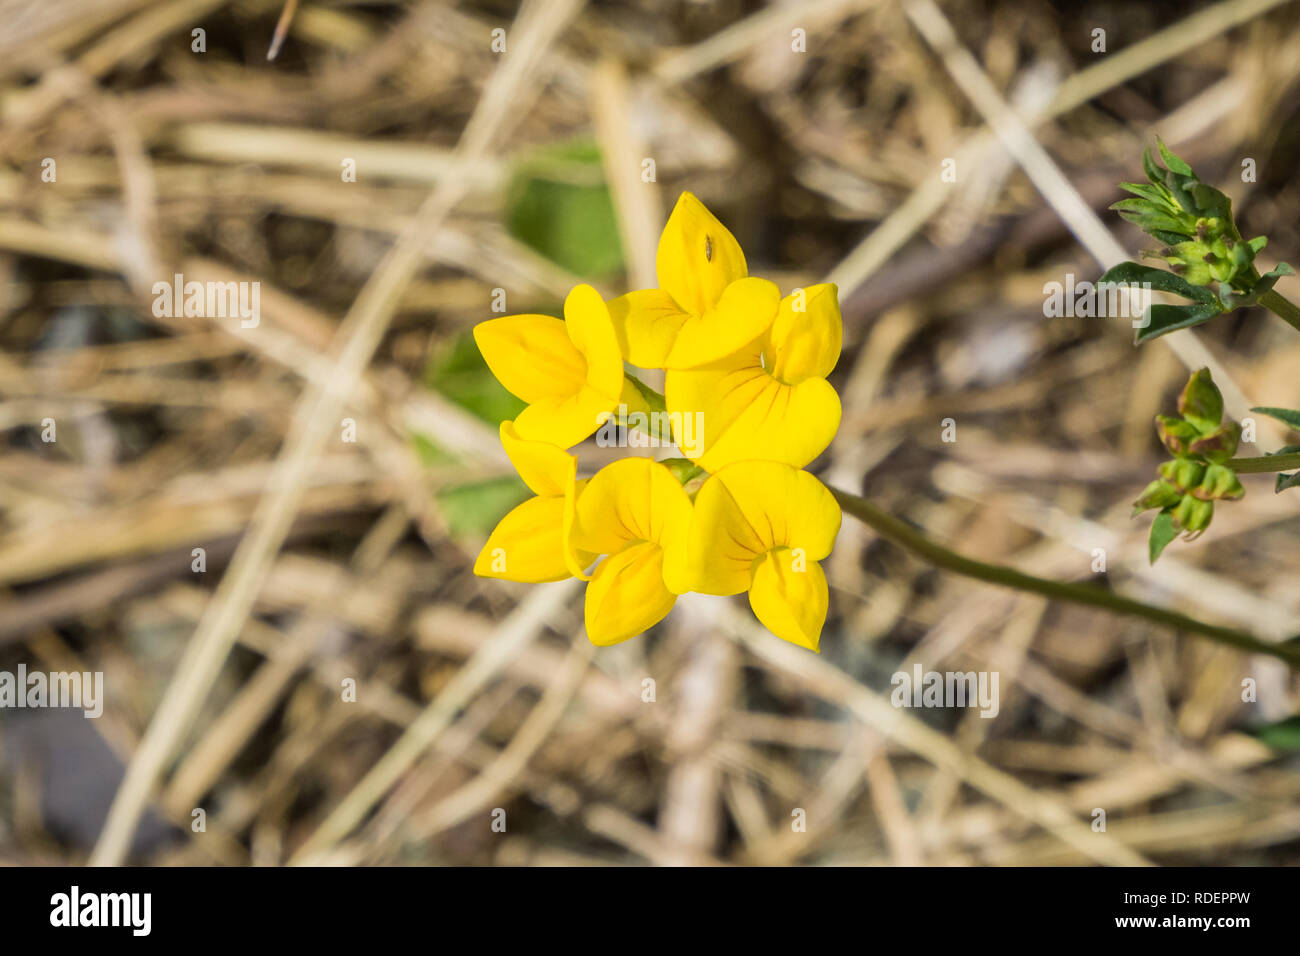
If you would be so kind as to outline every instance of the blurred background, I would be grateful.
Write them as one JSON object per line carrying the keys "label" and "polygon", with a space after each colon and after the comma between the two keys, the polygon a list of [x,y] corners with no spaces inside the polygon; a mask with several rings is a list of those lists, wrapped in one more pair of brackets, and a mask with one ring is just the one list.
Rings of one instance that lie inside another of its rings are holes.
{"label": "blurred background", "polygon": [[[1300,263],[1300,8],[1278,0],[1193,3],[847,0],[609,0],[414,2],[231,0],[0,0],[0,669],[103,672],[105,713],[0,709],[0,864],[83,863],[91,855],[127,765],[135,761],[149,799],[127,818],[117,858],[165,865],[390,864],[1286,864],[1300,861],[1300,735],[1296,678],[1282,665],[1140,623],[982,585],[932,569],[848,518],[826,566],[832,606],[818,657],[782,644],[755,624],[744,600],[684,598],[661,627],[613,649],[590,648],[574,581],[533,587],[475,578],[472,562],[497,519],[528,495],[501,451],[495,427],[522,407],[491,378],[472,341],[472,325],[504,311],[558,313],[569,287],[589,280],[608,297],[653,284],[657,234],[681,190],[694,191],[740,239],[752,271],[790,289],[829,278],[839,284],[846,343],[833,379],[845,406],[838,439],[812,467],[828,484],[860,493],[961,552],[1061,579],[1102,581],[1128,595],[1283,641],[1300,632],[1300,497],[1272,494],[1272,476],[1245,476],[1246,499],[1220,507],[1210,532],[1147,566],[1145,520],[1128,514],[1162,456],[1151,422],[1200,363],[1253,405],[1300,407],[1300,339],[1258,308],[1136,349],[1127,319],[1044,318],[1044,283],[1097,278],[1110,242],[1131,259],[1154,243],[1108,211],[1157,134],[1233,198],[1243,234],[1270,236],[1261,264]],[[998,672],[999,711],[892,708],[892,674],[924,670]],[[154,285],[184,280],[259,284],[258,322],[158,313]],[[1059,170],[1083,201],[1062,214],[1034,186]],[[1010,115],[1034,134],[1011,155],[989,130]],[[615,453],[591,442],[577,451],[585,475]],[[1261,421],[1256,455],[1288,441]],[[277,57],[267,60],[277,22],[288,24]]]}

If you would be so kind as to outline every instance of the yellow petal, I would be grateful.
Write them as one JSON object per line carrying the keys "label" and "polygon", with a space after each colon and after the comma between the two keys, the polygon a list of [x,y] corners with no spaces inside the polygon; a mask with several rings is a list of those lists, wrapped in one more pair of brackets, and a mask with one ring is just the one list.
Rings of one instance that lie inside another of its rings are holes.
{"label": "yellow petal", "polygon": [[557,402],[576,391],[587,379],[587,363],[569,337],[565,323],[554,317],[539,315],[516,315],[481,322],[474,327],[475,340],[489,368],[506,389],[525,402]]}
{"label": "yellow petal", "polygon": [[795,557],[811,564],[829,555],[841,523],[840,507],[825,486],[809,473],[773,461],[742,461],[731,465],[710,476],[696,495],[687,548],[689,573],[694,589],[708,594],[736,594],[748,587],[754,559],[776,547],[797,550]]}
{"label": "yellow petal", "polygon": [[842,321],[837,295],[837,287],[833,284],[819,284],[797,291],[781,301],[777,317],[771,329],[765,363],[775,378],[789,384],[796,384],[810,378],[826,378],[834,368],[842,348]]}
{"label": "yellow petal", "polygon": [[569,483],[565,491],[562,518],[562,545],[566,567],[571,575],[585,581],[592,580],[585,570],[592,564],[596,557],[593,553],[580,550],[574,541],[574,532],[577,526],[576,505],[578,499],[584,491],[589,479]]}
{"label": "yellow petal", "polygon": [[677,304],[668,293],[659,289],[651,289],[632,292],[609,301],[608,306],[624,358],[633,365],[647,369],[663,368],[678,332],[689,316]]}
{"label": "yellow petal", "polygon": [[654,542],[643,541],[627,547],[602,561],[587,589],[585,604],[585,621],[589,638],[595,645],[608,646],[638,635],[663,619],[671,609],[677,598],[663,585],[663,550]]}
{"label": "yellow petal", "polygon": [[583,383],[576,392],[557,401],[533,402],[514,419],[515,434],[526,440],[544,442],[566,449],[580,442],[592,434],[603,422],[606,414],[616,409],[619,400],[617,395],[611,398]]}
{"label": "yellow petal", "polygon": [[733,353],[762,336],[775,321],[780,305],[780,293],[776,285],[768,280],[752,277],[739,279],[726,287],[715,306],[698,315],[689,317],[679,330],[664,366],[671,369],[694,368],[715,362]]}
{"label": "yellow petal", "polygon": [[562,496],[576,477],[576,458],[555,445],[547,442],[523,439],[517,433],[514,422],[508,420],[501,423],[499,433],[505,451],[523,481],[536,496]]}
{"label": "yellow petal", "polygon": [[623,357],[608,308],[596,290],[589,285],[582,284],[572,289],[565,301],[565,325],[572,344],[586,361],[585,381],[596,392],[611,399],[617,399],[622,391],[624,376]]}
{"label": "yellow petal", "polygon": [[577,525],[572,539],[579,548],[597,553],[614,554],[633,542],[649,541],[667,548],[677,548],[689,529],[691,506],[689,497],[667,467],[646,458],[625,458],[604,467],[590,481],[577,501]]}
{"label": "yellow petal", "polygon": [[797,467],[807,465],[829,445],[839,427],[842,411],[838,395],[826,379],[812,378],[790,386],[776,380],[762,368],[755,353],[750,359],[737,358],[732,369],[721,363],[698,370],[670,370],[666,377],[665,398],[668,411],[698,424],[692,448],[682,443],[683,454],[711,473],[733,462],[748,459],[769,459]]}
{"label": "yellow petal", "polygon": [[780,548],[766,553],[755,566],[749,596],[751,606],[759,620],[773,633],[785,640],[818,652],[820,634],[826,618],[828,606],[828,585],[821,567],[814,560],[803,564],[794,560],[790,549]]}
{"label": "yellow petal", "polygon": [[744,255],[735,238],[692,193],[683,192],[662,232],[657,252],[656,263],[659,287],[670,295],[683,310],[700,316],[716,305],[724,290],[734,281],[748,275]]}
{"label": "yellow petal", "polygon": [[[476,561],[474,573],[479,576],[531,583],[561,580],[570,576],[563,543],[563,497],[534,497],[522,503],[508,513],[494,529]],[[577,555],[588,564],[595,560],[595,555]]]}
{"label": "yellow petal", "polygon": [[696,494],[685,552],[685,570],[674,569],[673,583],[680,583],[679,573],[691,590],[717,595],[734,595],[746,590],[750,583],[752,566],[755,559],[766,550],[765,541],[751,524],[725,484],[710,477]]}

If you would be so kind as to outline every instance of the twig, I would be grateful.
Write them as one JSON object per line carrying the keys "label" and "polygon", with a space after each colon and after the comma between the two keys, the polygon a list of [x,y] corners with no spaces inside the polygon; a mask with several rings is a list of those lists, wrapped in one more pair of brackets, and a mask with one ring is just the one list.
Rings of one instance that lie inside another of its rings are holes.
{"label": "twig", "polygon": [[267,60],[272,61],[276,59],[287,34],[298,5],[298,0],[286,0],[286,3],[277,22],[267,54]]}
{"label": "twig", "polygon": [[1261,473],[1278,472],[1294,468],[1300,467],[1300,453],[1292,453],[1255,457],[1231,459],[1225,464],[1230,468],[1239,473]]}
{"label": "twig", "polygon": [[1140,618],[1194,634],[1253,653],[1265,654],[1282,660],[1293,666],[1300,667],[1300,648],[1289,644],[1269,644],[1244,631],[1203,622],[1179,613],[1143,603],[1095,586],[1055,581],[1036,577],[1005,566],[983,562],[958,554],[933,541],[901,520],[880,509],[862,497],[831,489],[844,510],[886,537],[936,566],[978,580],[1073,603],[1097,607],[1116,613]]}

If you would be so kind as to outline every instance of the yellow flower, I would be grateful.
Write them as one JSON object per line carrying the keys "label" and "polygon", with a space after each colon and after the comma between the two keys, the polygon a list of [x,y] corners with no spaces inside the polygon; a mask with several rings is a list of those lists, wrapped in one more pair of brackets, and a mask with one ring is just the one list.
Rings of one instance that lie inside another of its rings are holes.
{"label": "yellow flower", "polygon": [[704,470],[714,472],[732,462],[750,459],[772,459],[799,468],[809,463],[828,446],[838,428],[842,412],[838,395],[826,379],[838,360],[842,342],[842,322],[834,284],[818,284],[782,299],[776,320],[766,332],[735,353],[700,369],[667,371],[665,397],[668,410],[680,421],[691,415],[698,424],[693,447],[681,447]]}
{"label": "yellow flower", "polygon": [[641,633],[660,621],[671,610],[677,595],[685,592],[685,544],[691,516],[691,501],[668,467],[646,458],[626,458],[602,468],[589,482],[577,501],[577,520],[572,539],[573,546],[607,556],[597,567],[586,592],[585,617],[587,631],[592,643],[603,646],[615,644]]}
{"label": "yellow flower", "polygon": [[[563,319],[525,314],[480,323],[474,337],[490,368],[506,388],[529,404],[515,421],[501,424],[501,442],[534,495],[501,519],[475,564],[478,575],[537,582],[576,576],[586,581],[585,624],[592,643],[609,646],[644,632],[666,617],[679,595],[694,590],[719,596],[747,591],[753,612],[777,636],[816,651],[828,609],[828,585],[818,561],[830,554],[842,517],[834,497],[814,476],[799,470],[827,448],[839,425],[842,406],[827,379],[839,358],[843,327],[834,284],[815,285],[782,299],[774,283],[748,276],[744,255],[734,237],[692,194],[683,193],[663,230],[657,253],[659,288],[629,293],[606,305],[593,288],[580,284],[566,299]],[[691,458],[658,462],[640,456],[617,461],[579,482],[575,458],[564,450],[587,438],[614,413],[631,430],[651,408],[671,425],[677,445]],[[668,370],[663,397],[624,372],[623,362]]]}
{"label": "yellow flower", "polygon": [[524,440],[547,442],[559,448],[569,448],[591,435],[600,424],[603,414],[614,411],[622,402],[632,408],[644,408],[644,400],[630,381],[625,381],[623,359],[607,306],[593,287],[579,284],[566,297],[563,321],[550,316],[527,314],[489,320],[475,325],[474,337],[491,371],[510,392],[529,404],[513,423],[518,436]]}
{"label": "yellow flower", "polygon": [[690,368],[704,365],[732,353],[764,332],[775,319],[780,295],[771,281],[749,277],[743,252],[734,237],[693,194],[683,192],[662,232],[655,263],[660,288],[636,291],[610,301],[609,306],[625,359],[641,368]]}
{"label": "yellow flower", "polygon": [[686,554],[686,581],[702,593],[730,595],[748,590],[750,603],[758,619],[777,636],[816,652],[828,607],[828,584],[818,561],[829,555],[840,526],[842,512],[830,492],[812,475],[776,461],[745,461],[732,464],[709,476],[696,495]]}
{"label": "yellow flower", "polygon": [[576,510],[576,499],[588,481],[576,481],[576,458],[549,443],[521,439],[512,421],[505,421],[499,426],[502,444],[524,482],[535,495],[510,511],[497,525],[477,558],[473,572],[480,576],[532,583],[554,581],[580,574],[595,560],[596,555],[573,548],[571,536]]}

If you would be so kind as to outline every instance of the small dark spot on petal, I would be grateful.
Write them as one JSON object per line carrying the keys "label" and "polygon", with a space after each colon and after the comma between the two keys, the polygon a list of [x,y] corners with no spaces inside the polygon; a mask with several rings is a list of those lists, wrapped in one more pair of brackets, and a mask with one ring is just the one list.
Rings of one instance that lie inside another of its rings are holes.
{"label": "small dark spot on petal", "polygon": [[705,254],[706,260],[711,262],[712,254],[711,238],[706,235],[705,240]]}

